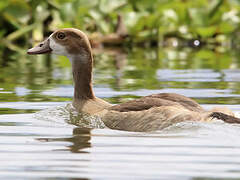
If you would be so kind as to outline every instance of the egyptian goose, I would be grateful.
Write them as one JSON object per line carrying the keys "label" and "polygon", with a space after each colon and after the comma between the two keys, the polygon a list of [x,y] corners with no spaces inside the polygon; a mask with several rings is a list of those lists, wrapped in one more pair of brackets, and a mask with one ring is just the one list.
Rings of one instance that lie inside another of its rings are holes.
{"label": "egyptian goose", "polygon": [[54,31],[46,40],[26,52],[29,54],[41,54],[50,53],[67,56],[70,60],[72,65],[73,78],[74,82],[74,92],[73,105],[79,113],[83,112],[93,116],[99,116],[106,126],[113,129],[142,132],[160,130],[175,123],[186,121],[208,121],[214,118],[217,118],[230,123],[240,123],[240,119],[236,118],[231,111],[224,109],[214,109],[211,111],[206,111],[197,103],[193,100],[182,95],[171,93],[163,93],[146,96],[139,99],[116,105],[112,105],[105,101],[96,97],[95,97],[92,86],[92,79],[93,57],[91,47],[87,36],[80,30],[72,28],[67,28]]}

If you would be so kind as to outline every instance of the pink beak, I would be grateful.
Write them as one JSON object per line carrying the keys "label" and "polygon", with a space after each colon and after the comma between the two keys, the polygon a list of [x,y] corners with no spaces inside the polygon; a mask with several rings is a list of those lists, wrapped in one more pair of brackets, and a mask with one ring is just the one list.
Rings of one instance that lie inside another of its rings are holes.
{"label": "pink beak", "polygon": [[50,48],[50,41],[51,40],[47,39],[46,40],[40,43],[36,46],[30,49],[28,49],[27,54],[33,55],[36,54],[44,54],[49,53],[53,50]]}

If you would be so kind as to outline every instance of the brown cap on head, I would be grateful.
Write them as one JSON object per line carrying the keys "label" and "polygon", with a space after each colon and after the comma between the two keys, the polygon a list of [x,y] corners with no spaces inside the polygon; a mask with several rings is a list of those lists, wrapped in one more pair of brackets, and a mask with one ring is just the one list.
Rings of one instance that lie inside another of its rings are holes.
{"label": "brown cap on head", "polygon": [[50,53],[52,50],[50,47],[49,39],[46,39],[46,40],[42,42],[36,46],[30,49],[28,49],[27,53],[31,55],[39,54],[43,54]]}
{"label": "brown cap on head", "polygon": [[[84,55],[86,52],[91,53],[91,48],[90,43],[86,34],[83,32],[77,29],[73,28],[63,28],[65,29],[60,29],[54,32],[51,36],[50,40],[50,44],[52,44],[52,39],[58,45],[64,47],[67,53],[72,55],[76,54],[81,55],[79,54]],[[54,52],[58,49],[54,49],[57,47],[53,47],[53,52],[51,53],[56,53]],[[60,51],[60,49],[57,50]],[[60,54],[63,55],[65,54]],[[59,49],[59,46],[58,47]]]}

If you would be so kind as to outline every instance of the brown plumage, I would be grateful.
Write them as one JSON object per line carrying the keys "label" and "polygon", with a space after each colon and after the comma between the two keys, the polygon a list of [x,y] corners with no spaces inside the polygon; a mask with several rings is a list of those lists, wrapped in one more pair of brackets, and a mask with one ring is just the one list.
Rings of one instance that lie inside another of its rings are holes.
{"label": "brown plumage", "polygon": [[181,95],[173,93],[162,93],[158,94],[155,94],[143,97],[139,99],[130,101],[128,102],[117,105],[114,106],[110,108],[112,110],[119,111],[119,112],[136,111],[146,110],[152,108],[152,107],[169,106],[178,106],[182,108],[186,108],[187,110],[199,112],[203,112],[204,110],[200,105],[191,99]]}
{"label": "brown plumage", "polygon": [[142,98],[117,105],[112,105],[105,101],[96,97],[93,92],[92,85],[92,73],[93,59],[91,47],[88,38],[82,31],[71,28],[65,28],[67,29],[62,29],[55,32],[46,40],[39,45],[33,48],[28,50],[28,54],[33,54],[52,53],[66,56],[71,60],[73,73],[74,87],[74,94],[73,105],[79,113],[83,112],[91,115],[100,117],[106,126],[113,129],[132,131],[153,131],[162,129],[176,123],[186,121],[210,121],[214,118],[220,119],[229,123],[240,123],[240,119],[236,118],[232,112],[225,108],[215,108],[210,111],[204,110],[198,103],[191,99],[181,95],[172,93],[167,93],[155,94],[143,97]]}

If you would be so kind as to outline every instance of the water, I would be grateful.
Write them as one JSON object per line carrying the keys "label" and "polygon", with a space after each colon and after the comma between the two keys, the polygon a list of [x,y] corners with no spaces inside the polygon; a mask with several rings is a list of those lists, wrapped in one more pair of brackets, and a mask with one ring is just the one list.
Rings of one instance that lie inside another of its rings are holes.
{"label": "water", "polygon": [[[0,175],[1,179],[111,179],[240,179],[240,126],[216,121],[212,123],[196,123],[191,122],[174,125],[160,132],[144,133],[138,133],[119,131],[108,129],[98,120],[84,121],[78,121],[78,114],[72,113],[70,104],[73,91],[70,64],[64,57],[28,56],[21,54],[12,54],[6,56],[0,70]],[[195,99],[207,109],[217,106],[227,106],[235,112],[240,112],[240,56],[237,52],[228,51],[220,53],[204,49],[197,50],[165,48],[161,50],[151,49],[134,49],[125,53],[118,49],[95,53],[94,90],[97,96],[114,104],[137,98],[141,96],[162,92],[170,92],[179,93]]]}

